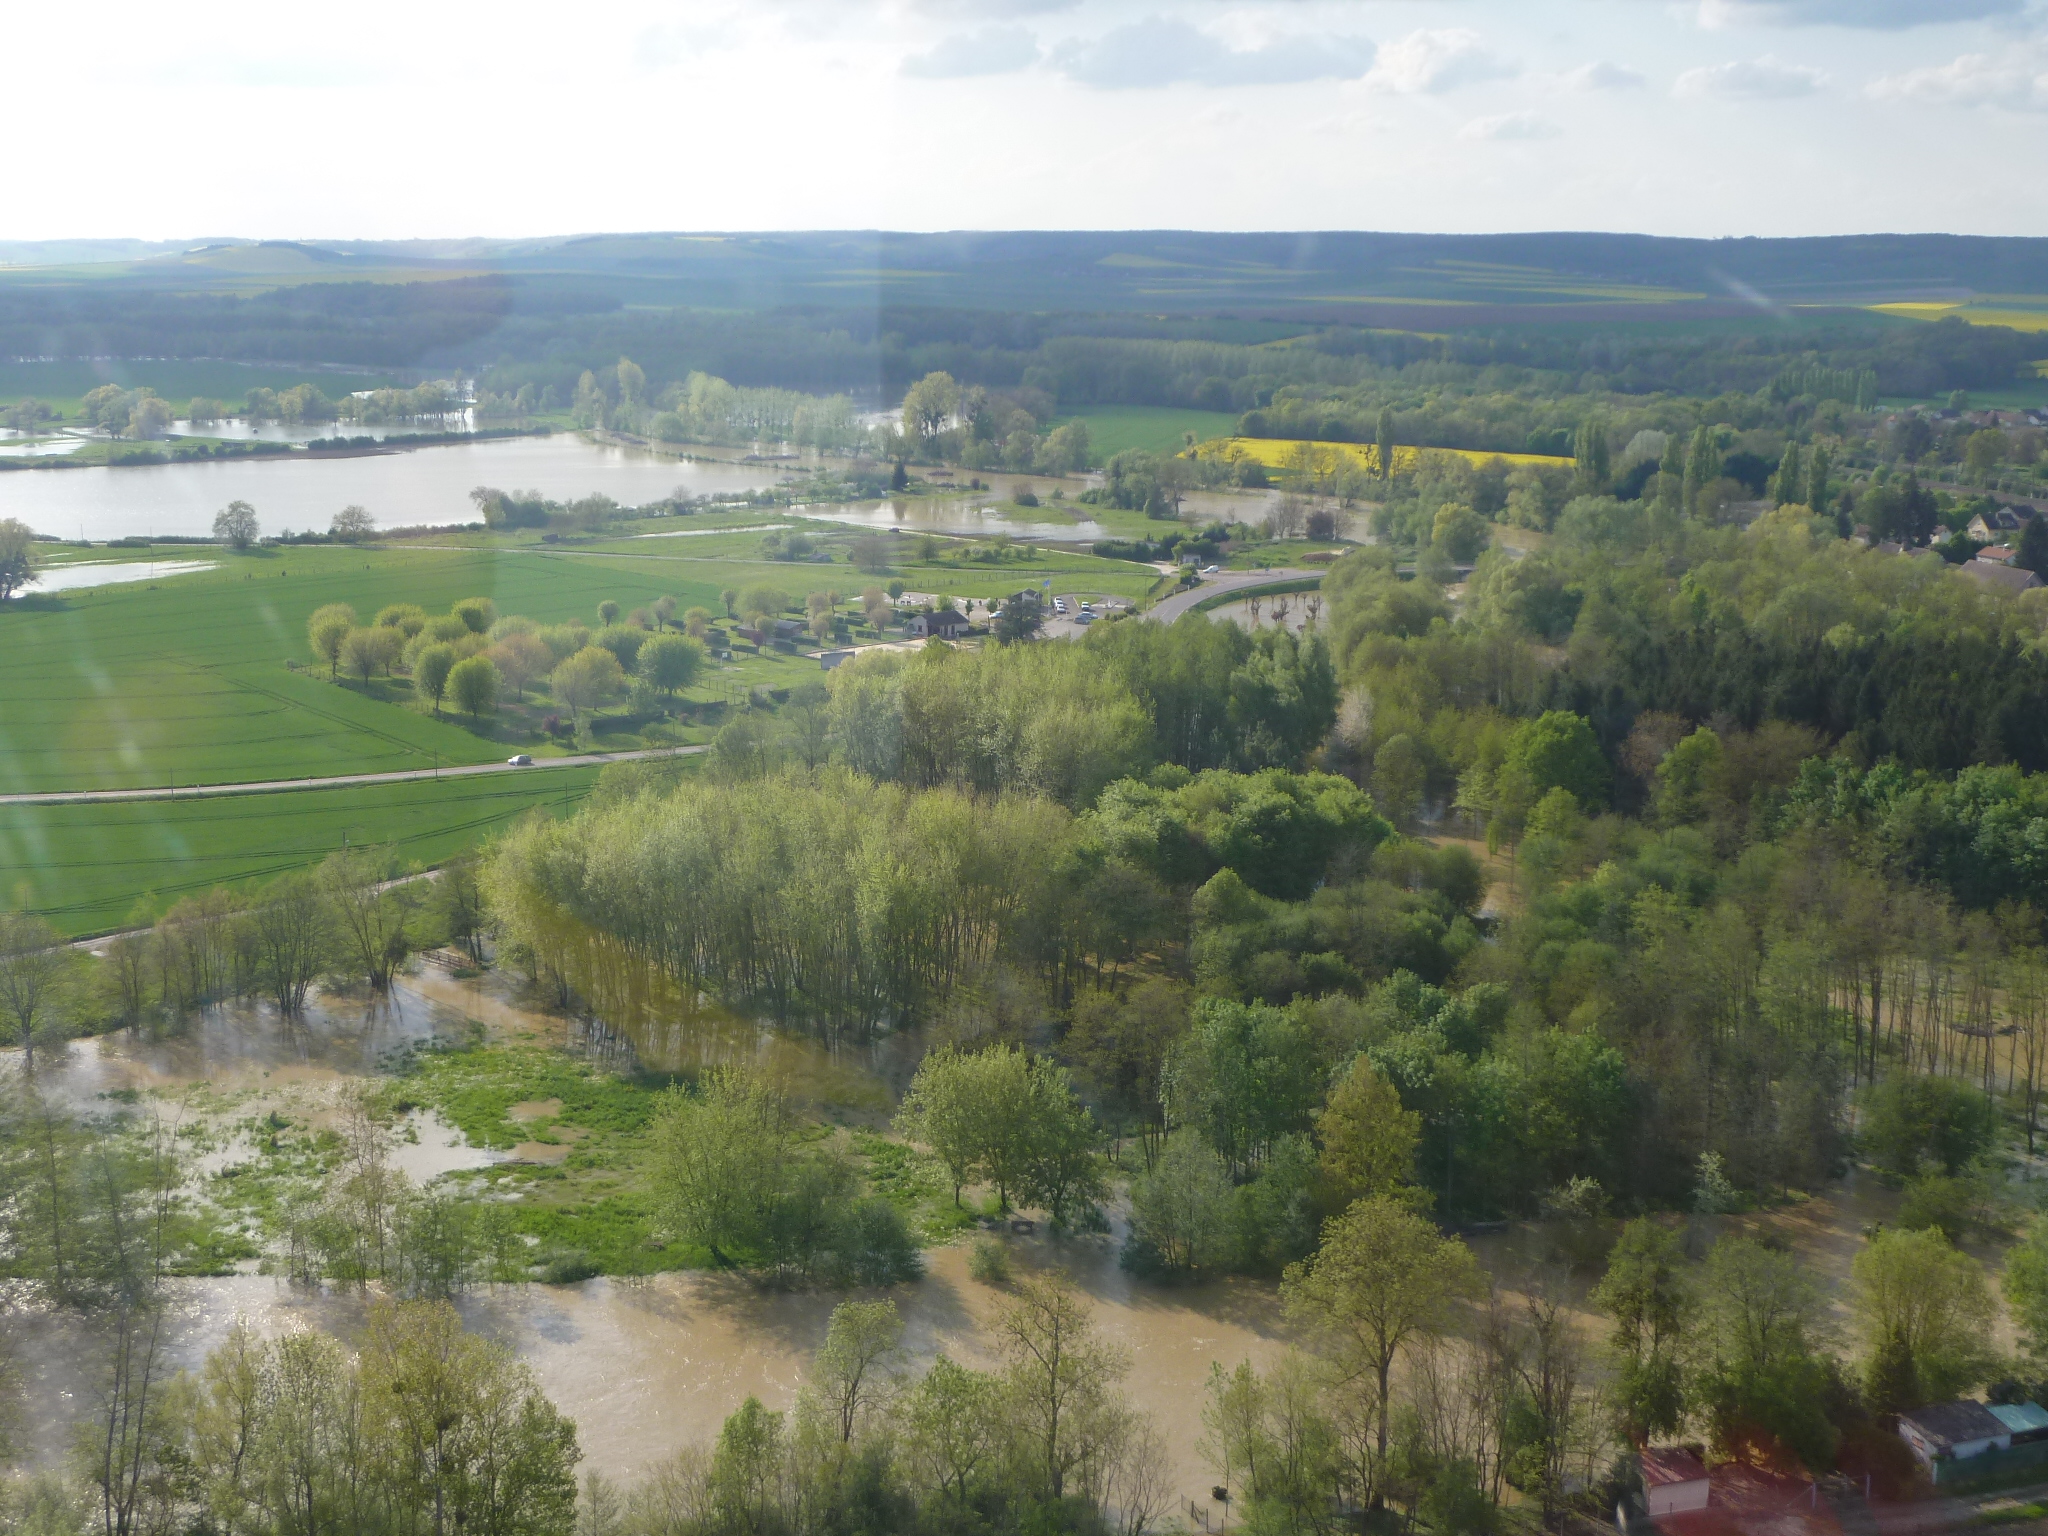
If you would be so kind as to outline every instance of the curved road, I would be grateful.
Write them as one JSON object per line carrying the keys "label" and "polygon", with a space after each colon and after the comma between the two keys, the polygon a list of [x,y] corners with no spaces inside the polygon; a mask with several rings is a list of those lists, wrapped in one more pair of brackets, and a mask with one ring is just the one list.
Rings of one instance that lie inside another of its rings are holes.
{"label": "curved road", "polygon": [[579,754],[554,758],[536,758],[532,764],[518,768],[506,762],[444,766],[432,769],[355,774],[312,778],[131,789],[0,794],[0,805],[76,803],[197,798],[378,784],[507,773],[537,772],[548,769],[597,765],[657,757],[690,755],[708,750],[702,745],[608,753]]}
{"label": "curved road", "polygon": [[1145,611],[1145,617],[1169,623],[1205,600],[1224,594],[1246,593],[1270,586],[1308,579],[1320,580],[1326,573],[1326,568],[1322,570],[1296,569],[1276,569],[1261,571],[1227,571],[1205,579],[1197,586],[1172,595]]}

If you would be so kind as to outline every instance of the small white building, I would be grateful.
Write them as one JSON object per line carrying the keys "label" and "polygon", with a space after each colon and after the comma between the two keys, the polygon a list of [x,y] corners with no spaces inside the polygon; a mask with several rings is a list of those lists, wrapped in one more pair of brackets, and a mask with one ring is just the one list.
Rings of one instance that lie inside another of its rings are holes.
{"label": "small white building", "polygon": [[1710,1483],[1708,1471],[1692,1452],[1681,1447],[1645,1448],[1639,1457],[1647,1511],[1652,1519],[1706,1509],[1709,1503]]}

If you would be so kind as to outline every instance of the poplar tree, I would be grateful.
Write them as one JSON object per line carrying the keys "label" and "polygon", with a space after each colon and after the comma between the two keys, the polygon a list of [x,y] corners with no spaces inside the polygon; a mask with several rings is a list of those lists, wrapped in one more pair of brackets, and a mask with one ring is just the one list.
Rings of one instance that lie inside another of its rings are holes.
{"label": "poplar tree", "polygon": [[1827,505],[1828,481],[1830,467],[1829,455],[1823,446],[1815,445],[1809,460],[1806,487],[1806,503],[1816,511],[1823,511]]}
{"label": "poplar tree", "polygon": [[1682,490],[1685,466],[1685,450],[1678,435],[1674,433],[1668,436],[1664,453],[1660,465],[1660,479],[1659,502],[1662,509],[1668,512],[1683,511]]}
{"label": "poplar tree", "polygon": [[1702,425],[1695,430],[1686,459],[1684,474],[1684,508],[1689,513],[1696,513],[1700,492],[1720,474],[1720,458],[1709,427]]}
{"label": "poplar tree", "polygon": [[1803,484],[1801,476],[1801,456],[1797,441],[1787,441],[1776,477],[1774,489],[1775,499],[1781,504],[1796,503],[1799,499]]}
{"label": "poplar tree", "polygon": [[1395,450],[1394,421],[1391,407],[1382,407],[1377,419],[1376,442],[1377,466],[1381,481],[1391,482],[1394,472]]}
{"label": "poplar tree", "polygon": [[1575,475],[1581,489],[1590,494],[1597,494],[1605,490],[1609,481],[1610,463],[1609,445],[1604,420],[1595,413],[1581,422],[1576,432],[1574,442]]}

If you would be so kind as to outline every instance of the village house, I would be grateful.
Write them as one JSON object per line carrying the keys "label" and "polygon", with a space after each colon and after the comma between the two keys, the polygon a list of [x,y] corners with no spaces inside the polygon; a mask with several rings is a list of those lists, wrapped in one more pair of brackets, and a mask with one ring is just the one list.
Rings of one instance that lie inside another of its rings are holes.
{"label": "village house", "polygon": [[906,626],[906,633],[914,638],[936,637],[948,640],[954,640],[967,633],[971,627],[970,621],[962,614],[952,609],[943,609],[935,612],[915,614]]}

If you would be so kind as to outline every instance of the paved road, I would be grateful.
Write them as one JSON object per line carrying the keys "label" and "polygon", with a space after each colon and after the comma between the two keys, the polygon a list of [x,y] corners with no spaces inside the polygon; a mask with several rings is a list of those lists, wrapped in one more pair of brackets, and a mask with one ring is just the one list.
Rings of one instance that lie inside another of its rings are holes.
{"label": "paved road", "polygon": [[531,773],[551,769],[595,765],[659,757],[689,755],[707,750],[702,746],[680,747],[538,758],[527,767],[515,767],[505,762],[443,766],[436,768],[311,778],[133,789],[66,791],[0,795],[0,805],[78,803],[217,797],[269,792],[379,784],[509,773]]}
{"label": "paved road", "polygon": [[1304,569],[1274,569],[1263,571],[1227,571],[1203,579],[1200,585],[1168,597],[1146,611],[1144,616],[1162,622],[1170,623],[1202,602],[1219,594],[1244,592],[1305,579],[1320,579],[1327,571]]}

